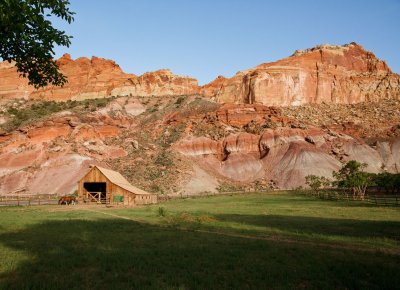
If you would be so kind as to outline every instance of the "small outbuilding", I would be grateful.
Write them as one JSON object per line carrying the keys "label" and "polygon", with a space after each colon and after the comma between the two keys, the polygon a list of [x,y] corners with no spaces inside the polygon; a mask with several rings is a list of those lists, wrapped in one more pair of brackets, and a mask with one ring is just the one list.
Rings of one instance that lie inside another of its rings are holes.
{"label": "small outbuilding", "polygon": [[140,189],[132,185],[118,172],[93,165],[89,172],[83,177],[82,177],[78,183],[78,196],[79,200],[83,200],[85,202],[110,203],[117,203],[127,205],[136,205],[157,203],[157,196]]}

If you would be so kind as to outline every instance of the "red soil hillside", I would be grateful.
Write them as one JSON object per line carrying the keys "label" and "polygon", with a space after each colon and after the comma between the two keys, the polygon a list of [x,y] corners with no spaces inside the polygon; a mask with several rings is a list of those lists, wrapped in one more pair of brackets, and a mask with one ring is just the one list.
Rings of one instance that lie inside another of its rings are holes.
{"label": "red soil hillside", "polygon": [[[118,171],[128,178],[130,182],[143,189],[154,192],[195,194],[204,191],[215,191],[219,185],[229,184],[252,187],[258,184],[283,188],[293,188],[304,185],[306,175],[313,174],[331,177],[332,171],[340,168],[341,164],[352,159],[368,163],[368,172],[398,172],[400,167],[400,100],[384,100],[378,103],[350,105],[316,105],[287,108],[269,107],[258,104],[219,104],[197,96],[185,97],[124,97],[104,99],[100,106],[97,100],[63,103],[46,103],[34,101],[8,103],[0,115],[7,120],[0,132],[0,194],[15,192],[38,193],[67,193],[75,191],[77,179],[88,169],[89,164],[100,164]],[[46,108],[51,108],[55,104],[59,107],[58,112],[40,116],[28,112],[41,112]],[[15,122],[27,114],[36,118]],[[18,108],[19,115],[11,108]]]}

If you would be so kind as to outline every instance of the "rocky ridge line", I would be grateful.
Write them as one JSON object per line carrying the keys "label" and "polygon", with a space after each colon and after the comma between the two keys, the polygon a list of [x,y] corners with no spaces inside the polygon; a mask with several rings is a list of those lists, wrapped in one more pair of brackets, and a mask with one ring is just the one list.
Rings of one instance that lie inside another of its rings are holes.
{"label": "rocky ridge line", "polygon": [[63,88],[50,86],[43,89],[35,90],[27,84],[27,80],[19,77],[14,66],[6,62],[0,63],[0,101],[8,100],[17,98],[60,101],[89,99],[94,98],[105,98],[113,96],[171,96],[200,94],[219,103],[239,103],[252,104],[256,103],[272,106],[286,106],[316,103],[351,104],[367,101],[378,101],[385,98],[391,98],[398,99],[400,95],[400,76],[392,72],[384,61],[380,60],[371,52],[366,51],[359,45],[355,43],[342,46],[323,45],[302,51],[296,51],[292,56],[275,62],[262,64],[254,68],[239,72],[232,78],[219,77],[207,85],[198,86],[197,80],[189,77],[175,75],[167,69],[146,73],[140,76],[124,73],[115,62],[95,57],[90,59],[83,57],[73,60],[67,53],[57,61],[61,70],[68,78],[69,82]]}

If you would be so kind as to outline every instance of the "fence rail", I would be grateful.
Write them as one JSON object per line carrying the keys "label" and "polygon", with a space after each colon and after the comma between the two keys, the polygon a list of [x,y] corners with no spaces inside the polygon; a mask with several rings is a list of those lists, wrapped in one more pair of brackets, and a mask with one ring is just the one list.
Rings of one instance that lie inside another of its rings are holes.
{"label": "fence rail", "polygon": [[400,206],[400,196],[398,195],[367,195],[365,199],[368,202],[372,204],[384,206]]}
{"label": "fence rail", "polygon": [[328,200],[341,200],[355,202],[362,202],[379,206],[400,206],[400,194],[390,194],[379,192],[367,193],[362,200],[360,197],[354,197],[345,190],[335,190],[327,189],[325,190],[319,190],[318,192],[314,192],[310,190],[294,191],[296,193],[313,196],[317,198]]}
{"label": "fence rail", "polygon": [[62,195],[57,194],[37,195],[31,195],[22,194],[18,195],[0,195],[0,206],[19,206],[38,205],[42,205],[57,204],[59,199]]}

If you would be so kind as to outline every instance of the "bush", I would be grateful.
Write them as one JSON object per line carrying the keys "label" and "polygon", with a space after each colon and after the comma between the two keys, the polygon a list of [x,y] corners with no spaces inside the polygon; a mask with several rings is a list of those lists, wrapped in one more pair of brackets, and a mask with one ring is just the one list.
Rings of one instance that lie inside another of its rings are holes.
{"label": "bush", "polygon": [[151,191],[155,193],[163,194],[165,193],[163,189],[164,188],[162,188],[158,185],[157,184],[153,184],[151,187]]}
{"label": "bush", "polygon": [[166,211],[164,207],[159,207],[158,210],[158,216],[161,217],[165,217],[166,215]]}
{"label": "bush", "polygon": [[175,103],[175,105],[179,106],[178,107],[185,101],[186,97],[182,96],[178,97],[178,98]]}
{"label": "bush", "polygon": [[37,120],[44,119],[55,113],[65,110],[70,110],[80,106],[86,111],[94,111],[98,108],[106,106],[111,99],[107,98],[100,98],[96,99],[89,99],[81,101],[70,101],[64,102],[46,101],[42,101],[36,102],[31,105],[26,107],[18,108],[12,107],[8,108],[7,112],[11,117],[10,121],[2,126],[5,130],[10,131],[14,130],[24,125],[27,125]]}
{"label": "bush", "polygon": [[331,185],[331,181],[327,178],[323,176],[322,176],[309,175],[305,177],[306,181],[306,184],[310,187],[312,191],[318,195],[319,195],[319,190],[325,188],[329,187]]}
{"label": "bush", "polygon": [[159,154],[154,161],[155,164],[163,166],[170,167],[174,165],[173,158],[172,160],[171,155],[164,151]]}

